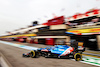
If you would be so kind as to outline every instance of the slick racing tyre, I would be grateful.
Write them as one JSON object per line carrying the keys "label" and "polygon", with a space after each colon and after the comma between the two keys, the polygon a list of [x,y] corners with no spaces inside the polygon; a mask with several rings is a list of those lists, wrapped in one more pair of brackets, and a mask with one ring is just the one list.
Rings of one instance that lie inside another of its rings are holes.
{"label": "slick racing tyre", "polygon": [[75,60],[77,61],[81,61],[82,59],[82,54],[78,53],[77,52],[74,56]]}
{"label": "slick racing tyre", "polygon": [[35,51],[31,51],[29,55],[30,57],[34,58],[38,58],[39,56],[39,52]]}
{"label": "slick racing tyre", "polygon": [[29,54],[30,57],[34,58],[35,56],[35,51],[31,51]]}

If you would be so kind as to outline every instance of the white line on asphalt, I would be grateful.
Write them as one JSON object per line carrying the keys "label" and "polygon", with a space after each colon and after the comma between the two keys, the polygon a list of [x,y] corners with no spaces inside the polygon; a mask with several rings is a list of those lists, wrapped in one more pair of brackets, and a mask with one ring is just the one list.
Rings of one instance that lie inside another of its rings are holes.
{"label": "white line on asphalt", "polygon": [[2,43],[13,46],[20,48],[31,50],[37,50],[39,48],[35,47],[34,47],[23,45],[11,43],[10,42],[0,41]]}
{"label": "white line on asphalt", "polygon": [[95,64],[82,61],[79,62],[90,64],[92,65],[99,66],[100,67],[100,65]]}

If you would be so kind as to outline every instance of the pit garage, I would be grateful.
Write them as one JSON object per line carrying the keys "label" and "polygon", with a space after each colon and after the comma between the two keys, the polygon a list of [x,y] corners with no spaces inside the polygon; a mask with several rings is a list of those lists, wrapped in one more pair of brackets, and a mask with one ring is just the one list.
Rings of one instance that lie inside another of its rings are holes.
{"label": "pit garage", "polygon": [[97,40],[96,35],[79,35],[75,36],[71,36],[71,41],[76,40],[79,42],[83,42],[83,46],[87,48],[87,49],[94,50],[98,50],[98,44]]}

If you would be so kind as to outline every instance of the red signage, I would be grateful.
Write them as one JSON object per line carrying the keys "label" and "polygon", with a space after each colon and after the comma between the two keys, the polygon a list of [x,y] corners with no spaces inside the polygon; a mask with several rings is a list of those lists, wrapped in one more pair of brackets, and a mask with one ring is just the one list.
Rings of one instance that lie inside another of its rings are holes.
{"label": "red signage", "polygon": [[64,16],[60,16],[62,17],[53,18],[55,19],[48,20],[48,26],[53,25],[57,25],[65,23],[64,22]]}

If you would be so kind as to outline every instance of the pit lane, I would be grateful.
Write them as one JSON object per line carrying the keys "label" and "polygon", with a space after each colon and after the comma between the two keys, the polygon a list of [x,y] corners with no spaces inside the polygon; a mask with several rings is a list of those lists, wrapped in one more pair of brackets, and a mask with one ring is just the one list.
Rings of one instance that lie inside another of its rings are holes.
{"label": "pit lane", "polygon": [[[13,67],[33,67],[31,66],[38,67],[67,67],[65,66],[70,67],[86,67],[84,66],[89,67],[96,67],[96,66],[83,63],[75,61],[68,59],[64,59],[50,58],[46,58],[42,57],[38,58],[23,58],[22,55],[24,53],[26,53],[30,51],[30,50],[23,49],[18,47],[11,46],[6,44],[0,43],[0,51],[4,54],[7,59],[11,64]],[[41,45],[31,44],[26,43],[23,45],[28,45],[36,47],[45,47],[45,45]],[[14,43],[16,43],[15,41]],[[19,44],[21,44],[20,42]]]}

